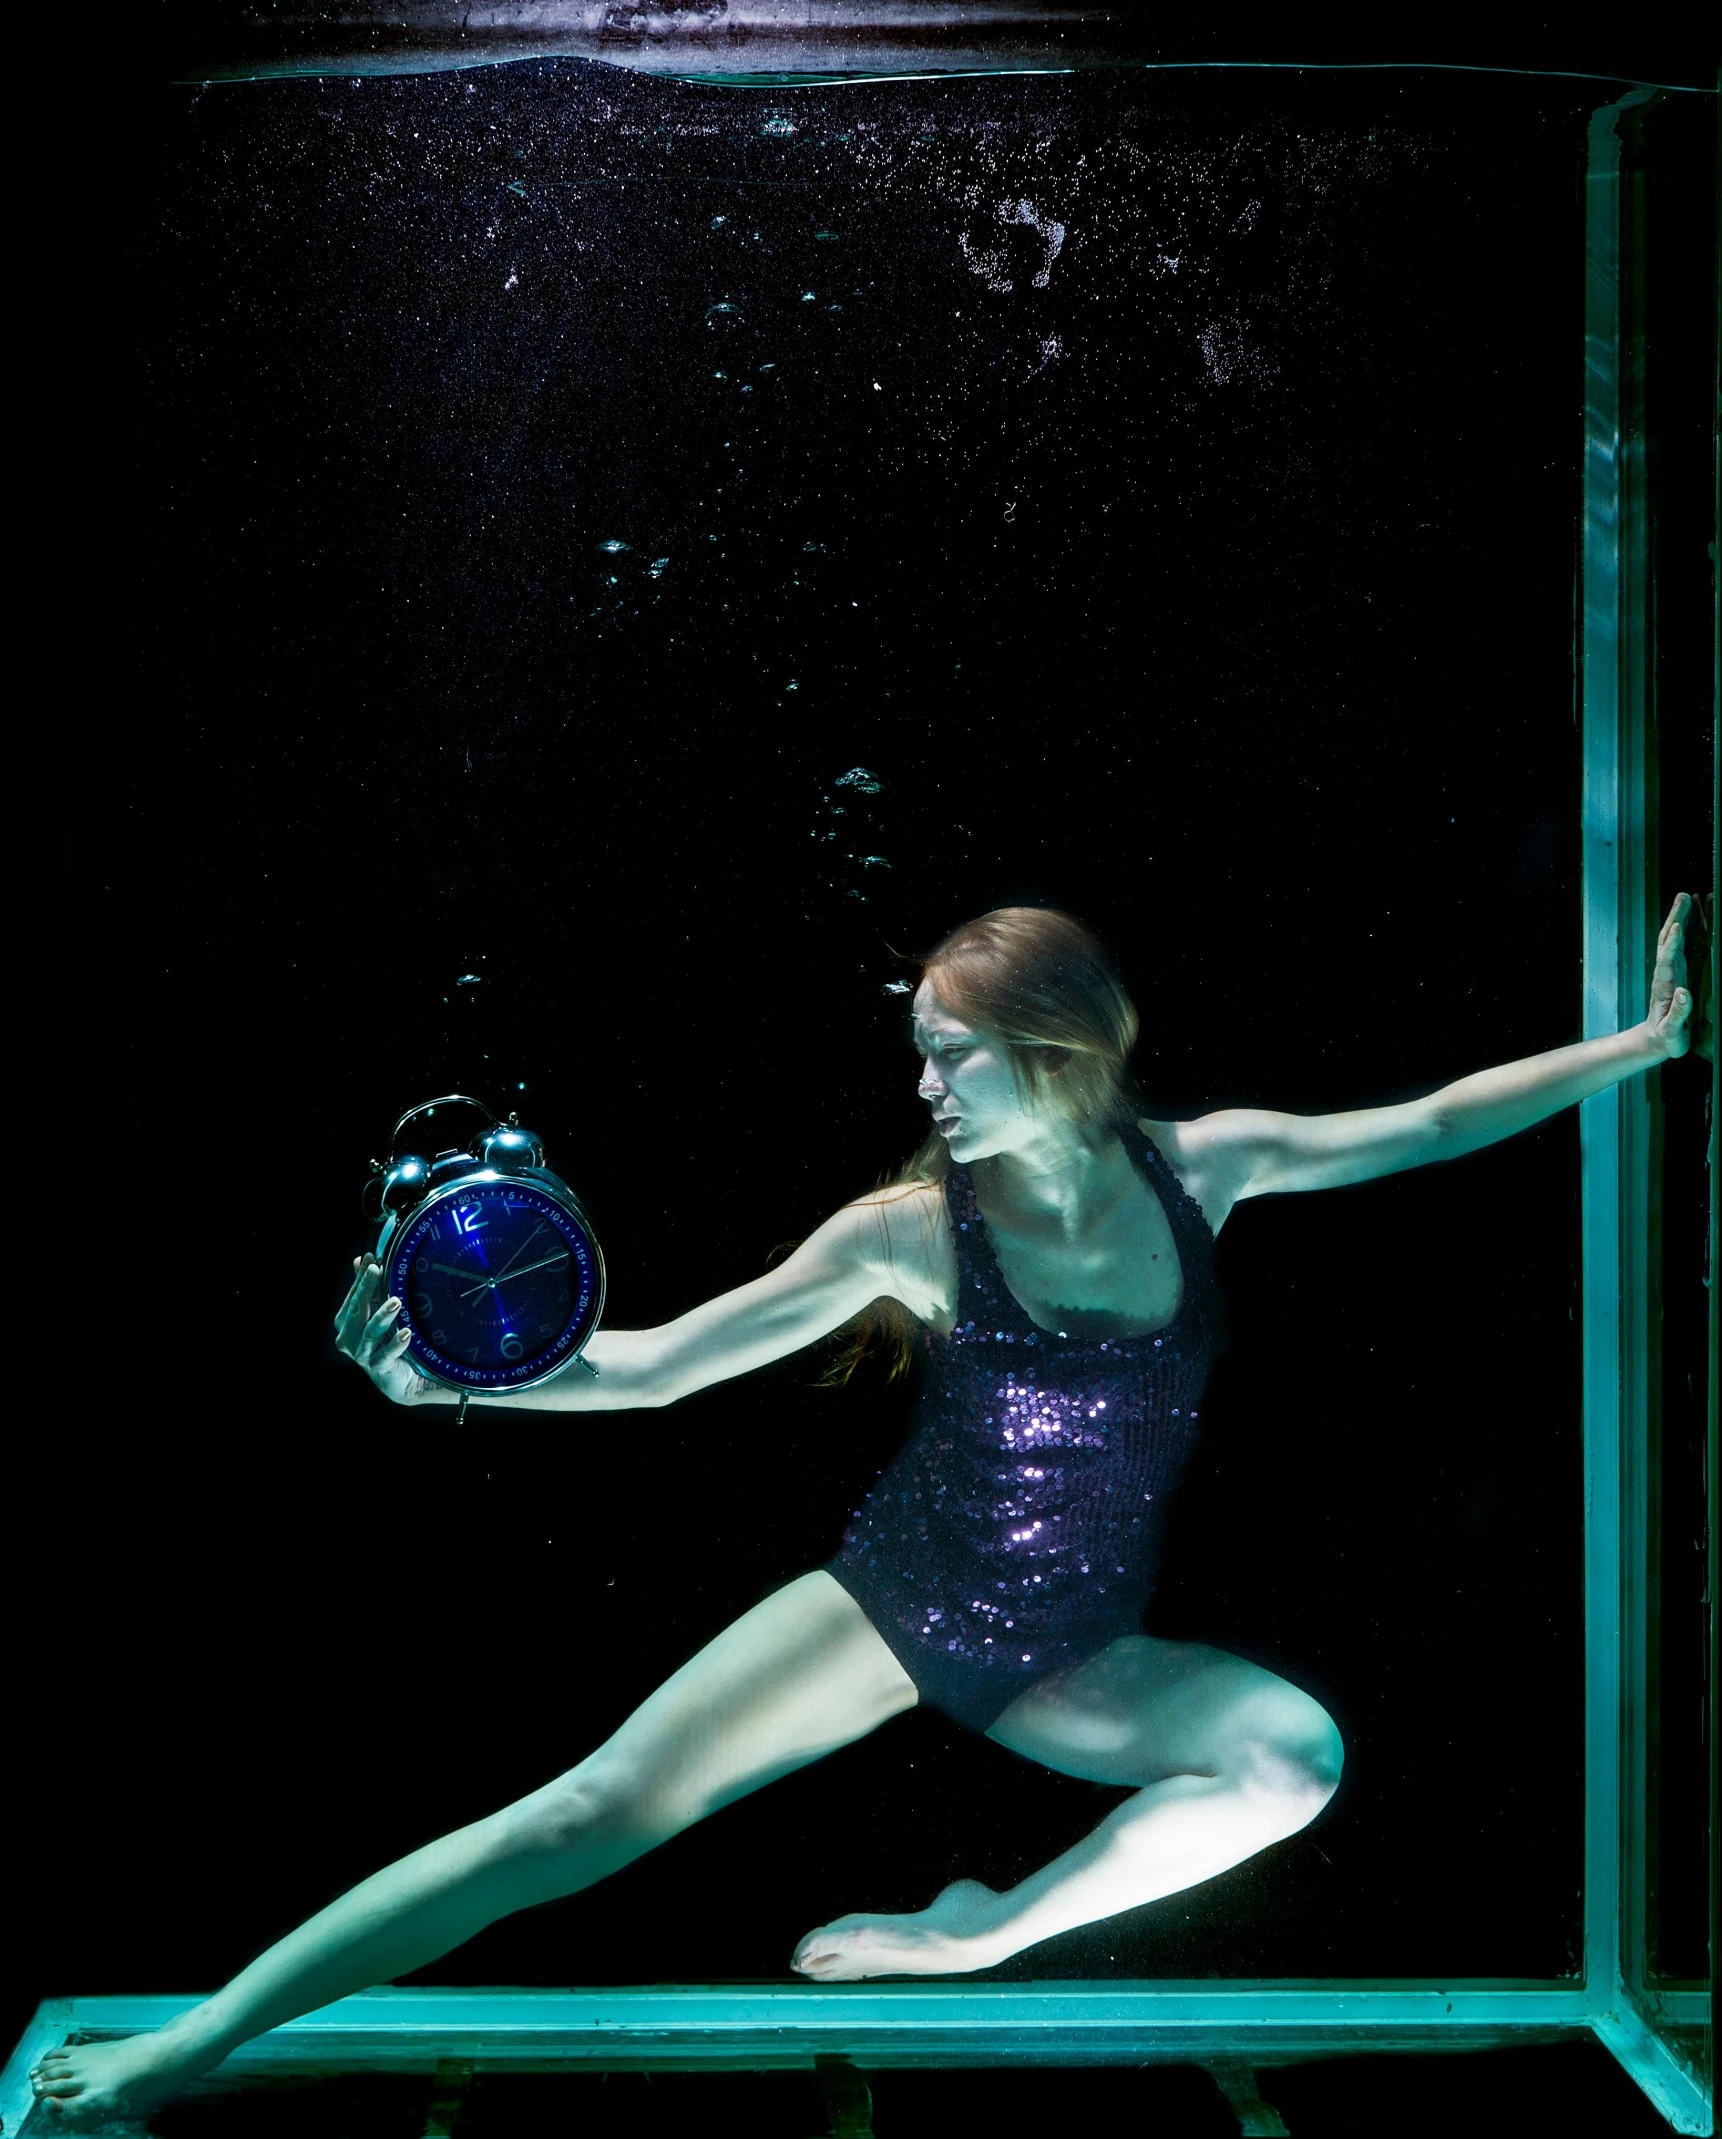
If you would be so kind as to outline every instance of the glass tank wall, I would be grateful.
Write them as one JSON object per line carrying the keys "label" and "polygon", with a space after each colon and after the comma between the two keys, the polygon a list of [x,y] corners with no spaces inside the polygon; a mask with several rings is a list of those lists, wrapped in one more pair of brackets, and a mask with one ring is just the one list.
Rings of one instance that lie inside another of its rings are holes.
{"label": "glass tank wall", "polygon": [[[137,122],[142,394],[134,773],[121,840],[83,888],[134,951],[121,1048],[141,1134],[193,1111],[238,1178],[189,1190],[152,1244],[144,1390],[111,1406],[90,1459],[104,1594],[68,1606],[86,1639],[126,1595],[157,1642],[196,1643],[197,1695],[168,1709],[141,1680],[113,1693],[140,1779],[79,1860],[85,1907],[44,1934],[43,1976],[91,1990],[211,1984],[368,1869],[569,1766],[721,1625],[829,1552],[904,1428],[902,1387],[818,1388],[815,1354],[645,1415],[409,1420],[334,1356],[330,1320],[365,1231],[358,1189],[401,1108],[452,1087],[519,1109],[588,1204],[610,1262],[610,1323],[647,1325],[743,1280],[905,1156],[922,1133],[902,985],[911,959],[959,920],[1006,902],[1067,906],[1114,944],[1144,1019],[1137,1074],[1159,1116],[1254,1104],[1311,1112],[1395,1100],[1579,1036],[1579,761],[1574,676],[1587,84],[1475,77],[1113,74],[750,90],[550,60],[429,75],[152,89]],[[1313,1828],[1209,1883],[1018,1955],[996,1978],[1569,1978],[1580,1966],[1583,1805],[1578,1136],[1571,1113],[1480,1155],[1346,1190],[1241,1205],[1219,1239],[1232,1330],[1149,1628],[1262,1660],[1328,1704],[1349,1748],[1341,1793]],[[590,1894],[500,1923],[417,1980],[524,1984],[781,1979],[800,1934],[844,1909],[916,1909],[954,1875],[1009,1884],[1084,1834],[1121,1795],[1041,1770],[923,1710],[720,1815]],[[1705,883],[1712,833],[1693,786],[1661,897]],[[214,1315],[189,1372],[176,1287]],[[1663,1930],[1691,1974],[1691,1910]]]}

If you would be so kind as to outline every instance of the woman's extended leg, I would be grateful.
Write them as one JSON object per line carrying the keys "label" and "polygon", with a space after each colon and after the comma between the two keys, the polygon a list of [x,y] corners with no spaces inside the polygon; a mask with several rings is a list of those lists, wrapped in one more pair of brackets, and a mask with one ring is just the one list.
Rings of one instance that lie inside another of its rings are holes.
{"label": "woman's extended leg", "polygon": [[1088,1661],[1040,1681],[1010,1706],[987,1734],[1027,1758],[1090,1781],[1141,1786],[1084,1840],[1006,1893],[967,1880],[954,1883],[916,1915],[848,1915],[807,1934],[791,1965],[819,1981],[839,1981],[884,1974],[961,1972],[992,1965],[1033,1943],[1203,1881],[1308,1824],[1337,1787],[1343,1756],[1338,1730],[1318,1703],[1276,1675],[1215,1648],[1128,1635]]}
{"label": "woman's extended leg", "polygon": [[37,2091],[49,2111],[70,2125],[146,2113],[246,2040],[305,2011],[424,1966],[506,1913],[587,1887],[718,1808],[866,1734],[916,1701],[913,1685],[858,1607],[822,1570],[799,1578],[744,1614],[671,1677],[591,1757],[528,1797],[412,1853],[361,1883],[262,1954],[221,1991],[155,2033],[48,2054],[37,2069]]}

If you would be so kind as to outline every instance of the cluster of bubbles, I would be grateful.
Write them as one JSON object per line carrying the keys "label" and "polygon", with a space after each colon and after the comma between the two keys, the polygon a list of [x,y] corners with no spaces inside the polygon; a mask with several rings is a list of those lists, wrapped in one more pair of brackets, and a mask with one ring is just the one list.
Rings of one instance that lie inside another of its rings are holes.
{"label": "cluster of bubbles", "polygon": [[[886,854],[877,851],[879,826],[876,798],[884,792],[885,783],[875,771],[864,765],[854,765],[832,779],[829,788],[822,791],[819,815],[808,836],[816,843],[822,890],[837,894],[845,910],[869,905],[894,865]],[[911,983],[899,979],[881,984],[888,997],[910,994]]]}
{"label": "cluster of bubbles", "polygon": [[[613,558],[631,552],[632,544],[615,536],[598,542],[596,547],[599,552]],[[670,563],[670,558],[666,555],[650,559],[646,566],[647,577],[655,581],[661,578]],[[613,585],[619,583],[613,575],[608,582]]]}
{"label": "cluster of bubbles", "polygon": [[[824,878],[823,888],[839,892],[845,901],[863,905],[869,902],[869,891],[863,887],[872,871],[888,871],[892,864],[883,853],[864,851],[874,844],[871,799],[883,791],[884,782],[871,769],[857,764],[833,779],[829,790],[822,793],[819,819],[808,834],[821,850],[835,847],[839,852],[818,854],[821,867],[829,866],[832,872]],[[793,679],[787,688],[798,688]]]}
{"label": "cluster of bubbles", "polygon": [[[482,985],[484,977],[475,971],[465,971],[456,976],[453,986],[457,990],[478,988]],[[512,1088],[517,1092],[525,1092],[527,1088],[525,1080],[516,1080]],[[487,1064],[491,1059],[489,1052],[481,1052],[479,1059]],[[478,963],[486,963],[489,955],[480,953]],[[464,999],[476,1006],[478,998],[473,995]],[[446,1005],[450,1002],[451,998],[445,994],[442,999]]]}

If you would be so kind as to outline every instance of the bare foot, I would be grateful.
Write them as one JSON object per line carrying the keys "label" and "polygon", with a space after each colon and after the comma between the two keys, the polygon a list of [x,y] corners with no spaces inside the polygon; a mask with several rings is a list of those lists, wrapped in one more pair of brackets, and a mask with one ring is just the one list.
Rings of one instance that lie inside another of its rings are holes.
{"label": "bare foot", "polygon": [[77,2045],[47,2052],[31,2072],[32,2087],[48,2127],[71,2131],[128,2129],[141,2132],[142,2121],[220,2057],[201,2050],[169,2028],[104,2042]]}
{"label": "bare foot", "polygon": [[798,1945],[791,1964],[794,1969],[820,1982],[852,1981],[879,1975],[964,1973],[996,1963],[1012,1950],[995,1927],[997,1892],[977,1881],[960,1880],[943,1889],[925,1911],[909,1914],[847,1915],[809,1933]]}

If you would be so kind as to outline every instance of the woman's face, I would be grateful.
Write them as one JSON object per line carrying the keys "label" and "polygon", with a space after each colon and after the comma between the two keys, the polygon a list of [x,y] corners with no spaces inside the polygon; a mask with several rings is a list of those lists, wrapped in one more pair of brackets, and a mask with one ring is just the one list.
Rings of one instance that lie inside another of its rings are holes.
{"label": "woman's face", "polygon": [[922,983],[913,1000],[913,1035],[923,1062],[918,1090],[957,1162],[966,1164],[1006,1152],[1021,1153],[1045,1141],[1050,1124],[1032,1111],[1018,1090],[1004,1046],[995,1036],[963,1022],[940,1004],[927,981]]}

